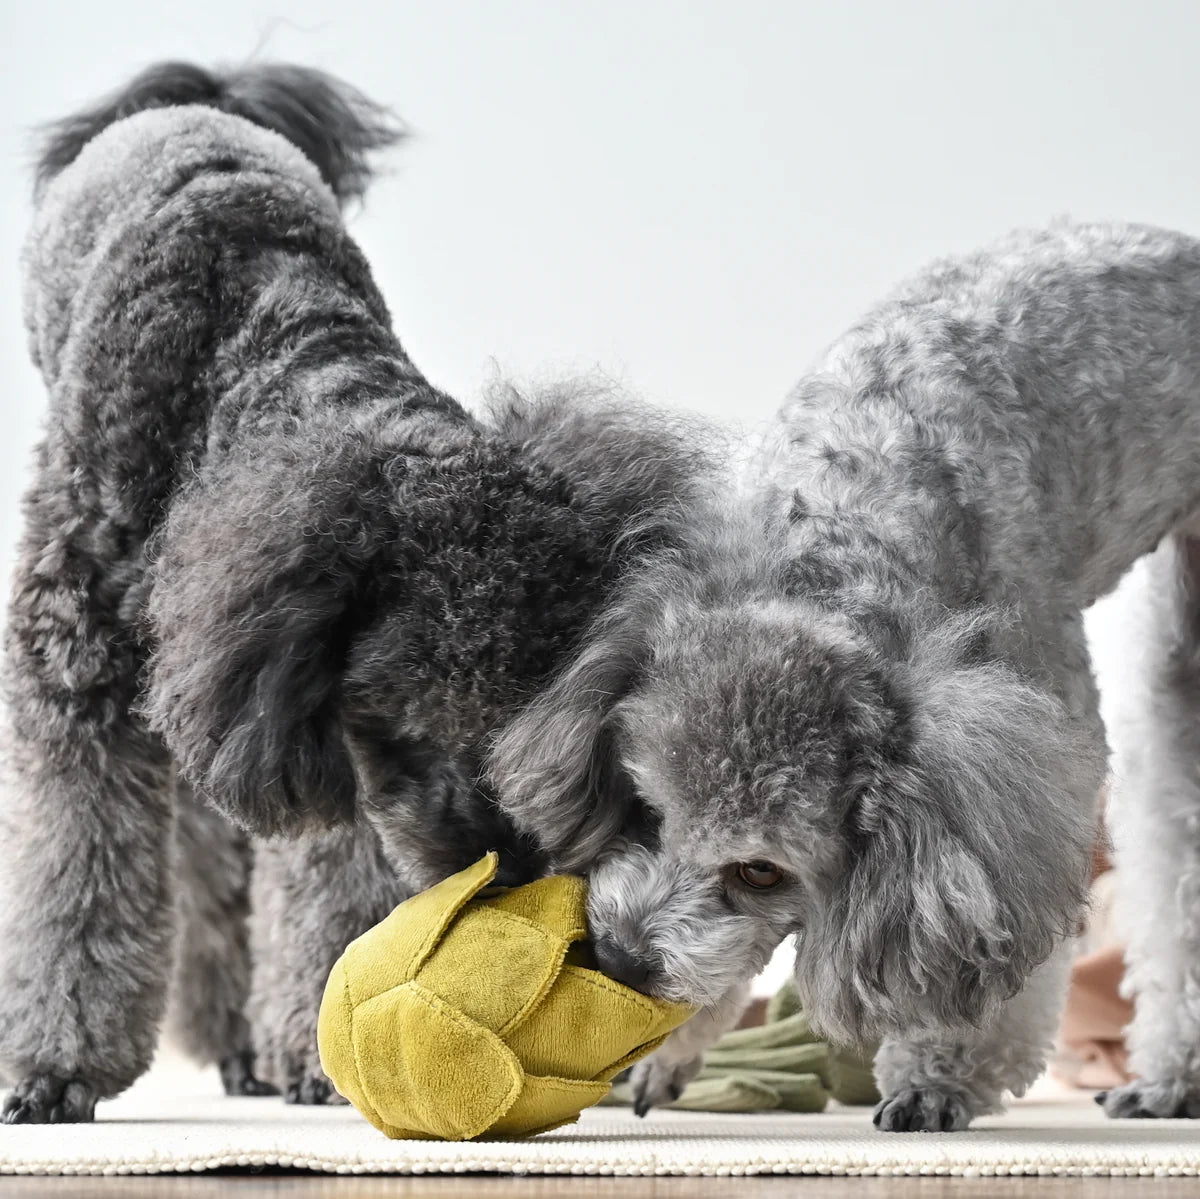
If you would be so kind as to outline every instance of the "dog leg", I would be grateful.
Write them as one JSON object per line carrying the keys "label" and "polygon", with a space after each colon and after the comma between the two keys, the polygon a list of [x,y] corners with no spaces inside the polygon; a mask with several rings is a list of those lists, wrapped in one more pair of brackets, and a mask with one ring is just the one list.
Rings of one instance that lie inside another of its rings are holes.
{"label": "dog leg", "polygon": [[[0,781],[0,841],[5,847],[0,937],[0,1061],[4,1075],[16,1082],[2,1110],[6,1123],[77,1122],[93,1119],[95,1101],[118,1094],[144,1072],[152,1057],[165,1004],[174,926],[170,852],[173,822],[167,757],[161,744],[131,713],[140,661],[135,644],[101,598],[92,567],[62,543],[62,534],[44,532],[44,540],[27,533],[15,583],[5,647],[6,728],[2,737],[7,777]],[[56,499],[35,492],[28,510],[36,521],[49,520]]]}
{"label": "dog leg", "polygon": [[1024,990],[1008,1002],[986,1027],[952,1035],[923,1034],[909,1038],[885,1038],[875,1058],[875,1076],[883,1098],[874,1111],[874,1125],[884,1131],[953,1131],[965,1128],[975,1116],[1002,1110],[1005,1093],[1021,1095],[1041,1073],[1056,1029],[1065,992],[1072,950],[1070,942],[1064,942],[1050,959],[1032,974]]}
{"label": "dog leg", "polygon": [[317,1048],[317,1019],[328,972],[349,942],[383,918],[407,895],[383,856],[377,836],[362,824],[294,841],[266,841],[256,844],[252,924],[254,975],[251,1014],[253,1036],[264,1074],[282,1091],[288,1103],[315,1104],[340,1101],[321,1068]]}
{"label": "dog leg", "polygon": [[1121,615],[1132,644],[1126,644],[1125,677],[1114,680],[1105,704],[1114,751],[1110,816],[1118,873],[1118,914],[1127,937],[1125,988],[1135,1001],[1135,1017],[1128,1031],[1131,1069],[1139,1078],[1098,1098],[1112,1117],[1200,1117],[1200,665],[1200,540],[1173,537],[1135,567],[1112,602],[1123,605]]}
{"label": "dog leg", "polygon": [[177,904],[179,934],[167,1025],[186,1052],[201,1063],[217,1063],[227,1095],[257,1095],[276,1094],[275,1088],[256,1077],[249,1025],[245,1013],[250,984],[250,957],[247,926],[252,855],[248,839],[216,810],[198,801],[184,781],[176,780],[177,817],[175,845],[178,893]]}
{"label": "dog leg", "polygon": [[727,1032],[737,1024],[750,998],[750,987],[748,983],[735,988],[714,1005],[703,1008],[668,1036],[660,1048],[633,1068],[630,1078],[635,1114],[645,1116],[652,1107],[664,1105],[678,1099],[687,1085],[701,1070],[705,1053]]}

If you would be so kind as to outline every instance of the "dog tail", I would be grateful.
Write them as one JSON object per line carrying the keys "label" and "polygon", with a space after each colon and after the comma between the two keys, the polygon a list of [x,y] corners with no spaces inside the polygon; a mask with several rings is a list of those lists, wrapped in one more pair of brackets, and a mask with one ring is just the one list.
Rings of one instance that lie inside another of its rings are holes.
{"label": "dog tail", "polygon": [[85,145],[115,122],[147,109],[197,104],[235,115],[282,135],[310,159],[341,204],[362,196],[373,174],[367,158],[371,152],[392,146],[404,136],[403,127],[393,113],[350,85],[322,71],[287,63],[258,64],[242,68],[210,70],[181,61],[165,61],[151,66],[89,108],[45,127],[36,168],[34,192],[38,193],[79,155]]}

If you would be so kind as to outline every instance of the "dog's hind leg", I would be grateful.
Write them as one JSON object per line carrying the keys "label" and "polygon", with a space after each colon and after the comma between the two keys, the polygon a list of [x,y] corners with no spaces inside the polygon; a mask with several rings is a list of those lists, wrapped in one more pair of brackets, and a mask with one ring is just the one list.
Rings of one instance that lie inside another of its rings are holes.
{"label": "dog's hind leg", "polygon": [[953,1131],[965,1128],[975,1116],[1001,1110],[1007,1093],[1021,1095],[1043,1071],[1063,1004],[1072,949],[1066,941],[1030,977],[1024,989],[1005,1004],[995,1018],[981,1028],[941,1035],[927,1033],[907,1038],[885,1038],[875,1058],[875,1077],[883,1098],[873,1113],[876,1126],[884,1131]]}
{"label": "dog's hind leg", "polygon": [[214,809],[198,800],[184,781],[176,779],[177,814],[175,849],[177,887],[178,937],[168,1027],[183,1049],[200,1063],[217,1063],[226,1093],[233,1095],[264,1095],[277,1093],[274,1087],[256,1078],[250,1028],[245,1012],[250,986],[251,965],[248,938],[249,893],[252,852],[247,836]]}
{"label": "dog's hind leg", "polygon": [[170,852],[173,820],[167,756],[162,745],[133,714],[141,657],[122,609],[137,604],[129,574],[105,573],[103,537],[119,537],[120,530],[97,528],[85,544],[78,519],[61,507],[58,490],[41,487],[26,503],[31,523],[18,565],[5,645],[6,728],[2,739],[7,771],[0,788],[0,842],[5,846],[0,917],[0,1069],[14,1085],[2,1112],[6,1123],[90,1121],[96,1100],[120,1093],[146,1069],[153,1054],[165,1003],[174,925]]}
{"label": "dog's hind leg", "polygon": [[1127,1035],[1135,1080],[1100,1097],[1107,1114],[1116,1117],[1200,1117],[1200,540],[1181,536],[1169,539],[1135,567],[1114,598],[1127,639],[1121,677],[1114,676],[1104,698],[1114,756],[1110,814],[1117,868],[1117,910],[1127,941],[1125,988],[1135,1001],[1135,1016]]}
{"label": "dog's hind leg", "polygon": [[251,1011],[252,1033],[262,1073],[282,1091],[288,1103],[315,1104],[336,1101],[336,1095],[321,1068],[317,1048],[317,1016],[329,971],[348,943],[388,914],[407,895],[384,857],[375,833],[364,822],[292,841],[259,841],[255,848],[252,926],[254,965]]}

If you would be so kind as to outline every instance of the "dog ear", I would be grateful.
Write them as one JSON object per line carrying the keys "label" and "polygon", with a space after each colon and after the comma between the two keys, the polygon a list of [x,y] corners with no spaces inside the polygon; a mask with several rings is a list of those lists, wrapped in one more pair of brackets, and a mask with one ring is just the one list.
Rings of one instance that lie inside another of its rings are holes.
{"label": "dog ear", "polygon": [[535,837],[560,870],[583,869],[621,831],[635,798],[632,783],[619,761],[617,704],[634,687],[647,659],[650,612],[634,599],[618,600],[594,623],[575,659],[539,696],[507,724],[493,745],[489,772],[501,806],[519,829]]}
{"label": "dog ear", "polygon": [[878,1036],[978,1025],[1024,985],[1029,975],[1073,929],[1083,903],[1097,823],[1094,802],[1101,781],[1081,734],[1058,702],[997,664],[956,665],[934,661],[908,679],[913,712],[910,747],[898,760],[869,762],[860,777],[856,802],[851,805],[845,857],[798,940],[797,982],[805,1004],[831,1036],[859,1044]]}
{"label": "dog ear", "polygon": [[394,497],[352,436],[331,436],[325,445],[310,431],[304,442],[275,438],[205,474],[174,506],[163,535],[147,611],[153,647],[145,711],[153,728],[163,735],[182,772],[203,796],[254,833],[270,835],[347,818],[353,810],[355,785],[337,714],[341,666],[361,588],[382,545],[392,536],[386,516],[394,509]]}

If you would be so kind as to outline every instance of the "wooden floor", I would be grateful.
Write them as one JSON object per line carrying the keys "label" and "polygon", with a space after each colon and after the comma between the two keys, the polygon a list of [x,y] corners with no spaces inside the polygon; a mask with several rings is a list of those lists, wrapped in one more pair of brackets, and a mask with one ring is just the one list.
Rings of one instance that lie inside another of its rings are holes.
{"label": "wooden floor", "polygon": [[557,1199],[693,1199],[717,1199],[734,1194],[741,1199],[998,1199],[1198,1199],[1200,1179],[1027,1178],[981,1179],[898,1178],[891,1179],[821,1178],[817,1177],[588,1179],[564,1178],[440,1178],[330,1177],[293,1174],[212,1174],[203,1176],[126,1178],[0,1178],[1,1199],[193,1199],[234,1196],[238,1199]]}

